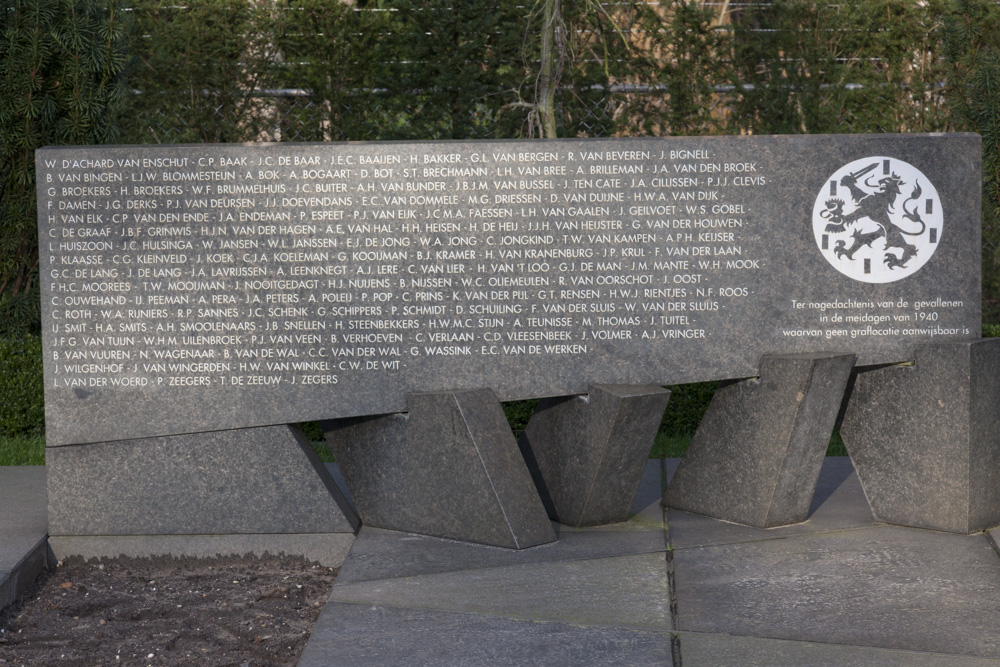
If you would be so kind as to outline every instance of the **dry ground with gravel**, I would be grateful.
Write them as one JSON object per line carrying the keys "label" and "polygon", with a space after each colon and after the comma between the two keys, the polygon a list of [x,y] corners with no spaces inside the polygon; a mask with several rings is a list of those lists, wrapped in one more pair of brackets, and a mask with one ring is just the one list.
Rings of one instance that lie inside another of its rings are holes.
{"label": "dry ground with gravel", "polygon": [[337,570],[290,557],[241,558],[231,557],[212,559],[142,559],[122,558],[86,562],[74,558],[43,574],[30,593],[0,614],[0,665],[70,665],[74,667],[120,665],[192,665],[250,667],[295,665],[333,584]]}

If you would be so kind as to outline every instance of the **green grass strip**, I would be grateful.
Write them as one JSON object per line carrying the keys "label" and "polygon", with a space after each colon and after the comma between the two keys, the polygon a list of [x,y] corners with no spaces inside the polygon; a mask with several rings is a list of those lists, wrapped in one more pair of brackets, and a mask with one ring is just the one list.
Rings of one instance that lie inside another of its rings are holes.
{"label": "green grass strip", "polygon": [[17,435],[15,436],[0,436],[0,466],[45,465],[45,435]]}

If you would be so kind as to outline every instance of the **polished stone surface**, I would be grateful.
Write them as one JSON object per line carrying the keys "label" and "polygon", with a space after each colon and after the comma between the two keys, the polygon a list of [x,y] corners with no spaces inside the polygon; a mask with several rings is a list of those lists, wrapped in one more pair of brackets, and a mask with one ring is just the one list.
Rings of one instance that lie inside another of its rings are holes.
{"label": "polished stone surface", "polygon": [[557,539],[500,405],[491,389],[408,395],[409,414],[322,423],[326,437],[360,515],[365,525],[521,550]]}
{"label": "polished stone surface", "polygon": [[798,355],[766,355],[761,361],[759,377],[719,387],[678,469],[662,497],[665,506],[764,529],[802,522],[807,518],[819,474],[855,359],[854,355],[802,354]]}
{"label": "polished stone surface", "polygon": [[46,470],[45,466],[18,466],[16,467],[0,467],[0,523],[3,527],[2,539],[0,539],[0,571],[8,571],[24,556],[28,549],[44,538],[47,532],[46,501],[46,492],[45,488]]}
{"label": "polished stone surface", "polygon": [[660,387],[638,386],[594,385],[587,396],[542,399],[529,421],[519,444],[550,517],[563,524],[577,526],[620,522],[626,519],[669,398],[669,391]]}
{"label": "polished stone surface", "polygon": [[[914,343],[975,338],[980,331],[980,139],[977,135],[873,135],[615,138],[532,141],[369,142],[49,147],[37,150],[41,291],[48,437],[54,446],[401,412],[408,393],[489,386],[504,400],[585,394],[594,382],[660,385],[754,376],[762,354],[828,351],[857,354],[862,365],[908,361]],[[889,224],[905,231],[914,251],[901,260],[901,237],[876,238]],[[917,333],[875,334],[886,322],[908,322]],[[916,321],[916,301],[934,302],[934,321]]]}
{"label": "polished stone surface", "polygon": [[914,365],[859,369],[840,430],[877,521],[961,533],[970,533],[1000,525],[1000,386],[1000,339],[982,339],[974,342],[933,344],[918,347]]}
{"label": "polished stone surface", "polygon": [[632,554],[663,552],[666,546],[663,530],[641,530],[634,526],[598,531],[568,529],[557,524],[558,541],[524,550],[485,549],[480,545],[458,542],[414,534],[368,527],[364,528],[365,539],[351,548],[350,565],[339,575],[338,582],[343,584],[468,570],[504,567],[529,564],[614,557]]}
{"label": "polished stone surface", "polygon": [[47,472],[49,533],[60,536],[280,534],[355,533],[359,520],[300,430],[288,427],[268,427],[47,449]]}

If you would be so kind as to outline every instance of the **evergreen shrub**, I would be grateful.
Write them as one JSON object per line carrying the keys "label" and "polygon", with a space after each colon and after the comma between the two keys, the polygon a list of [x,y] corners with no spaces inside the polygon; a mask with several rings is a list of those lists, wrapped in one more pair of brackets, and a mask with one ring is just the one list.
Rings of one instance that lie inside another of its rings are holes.
{"label": "evergreen shrub", "polygon": [[117,0],[19,0],[0,7],[0,335],[38,332],[40,315],[34,149],[48,145],[82,145],[108,143],[115,139],[113,119],[125,95],[123,75],[127,65],[125,20]]}
{"label": "evergreen shrub", "polygon": [[666,388],[672,392],[666,410],[660,426],[659,432],[672,437],[689,436],[693,434],[704,415],[713,396],[719,384],[718,382],[704,382],[670,386]]}
{"label": "evergreen shrub", "polygon": [[0,436],[9,436],[40,433],[44,431],[44,410],[43,387],[42,346],[40,337],[28,335],[21,337],[0,338]]}

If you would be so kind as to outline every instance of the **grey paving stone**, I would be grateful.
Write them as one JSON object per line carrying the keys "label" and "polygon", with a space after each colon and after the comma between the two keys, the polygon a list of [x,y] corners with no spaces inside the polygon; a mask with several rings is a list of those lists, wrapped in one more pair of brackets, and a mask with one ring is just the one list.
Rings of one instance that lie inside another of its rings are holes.
{"label": "grey paving stone", "polygon": [[0,610],[24,594],[41,573],[49,564],[49,551],[46,539],[43,537],[24,551],[22,558],[11,566],[9,570],[0,570]]}
{"label": "grey paving stone", "polygon": [[566,667],[584,667],[589,665],[635,667],[663,667],[671,663],[669,634],[616,628],[584,627],[562,622],[536,622],[481,615],[332,602],[325,605],[297,667],[328,667],[338,665],[385,667],[418,665],[424,667],[483,665]]}
{"label": "grey paving stone", "polygon": [[699,633],[679,633],[678,652],[683,667],[883,667],[984,667],[998,665],[996,660],[931,653],[794,641]]}
{"label": "grey paving stone", "polygon": [[662,499],[665,506],[761,528],[799,523],[807,518],[821,466],[856,358],[852,353],[765,354],[760,361],[759,378],[721,385],[715,395]]}
{"label": "grey paving stone", "polygon": [[673,510],[668,511],[668,520],[670,544],[675,549],[772,539],[815,533],[874,526],[874,521],[862,488],[848,457],[825,457],[808,518],[802,523],[769,529],[759,529],[726,522],[699,515]]}
{"label": "grey paving stone", "polygon": [[892,526],[878,526],[844,531],[720,546],[678,550],[674,552],[680,630],[944,653],[1000,659],[1000,559],[984,535],[960,536]]}
{"label": "grey paving stone", "polygon": [[44,466],[19,466],[15,467],[0,467],[0,610],[18,598],[34,581],[46,566],[48,558],[48,548],[46,543],[47,525],[46,498],[46,471]]}
{"label": "grey paving stone", "polygon": [[320,422],[364,524],[371,526],[516,549],[536,546],[556,539],[543,505],[495,394],[489,389],[408,394],[409,413],[367,419]]}
{"label": "grey paving stone", "polygon": [[46,470],[44,466],[11,466],[0,468],[0,571],[11,571],[47,533],[46,488]]}
{"label": "grey paving stone", "polygon": [[1000,529],[993,529],[995,530],[986,531],[986,535],[990,540],[995,549],[1000,553]]}
{"label": "grey paving stone", "polygon": [[553,620],[585,625],[627,628],[660,632],[668,630],[670,622],[666,560],[663,552],[588,560],[533,564],[417,576],[333,586],[331,601],[379,605],[428,610],[461,612],[539,621]]}
{"label": "grey paving stone", "polygon": [[665,534],[663,530],[646,530],[564,531],[556,542],[524,550],[512,550],[380,529],[365,526],[361,530],[337,579],[341,584],[412,576],[536,563],[590,559],[643,553],[666,552]]}
{"label": "grey paving stone", "polygon": [[275,534],[354,533],[358,519],[301,431],[284,426],[277,426],[52,448],[47,449],[47,478],[50,534],[69,536],[235,534]]}

